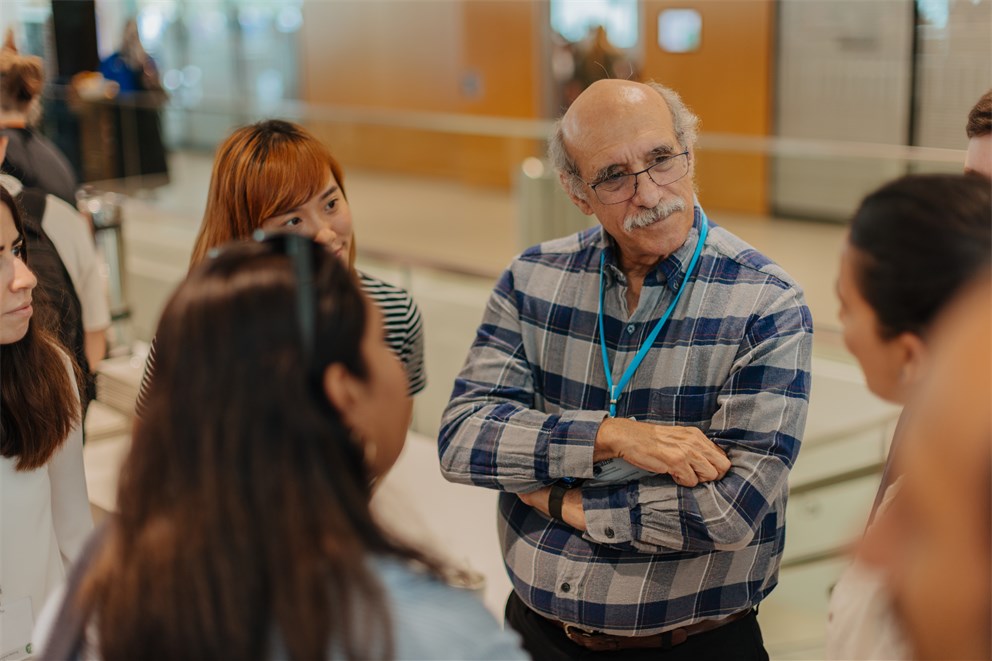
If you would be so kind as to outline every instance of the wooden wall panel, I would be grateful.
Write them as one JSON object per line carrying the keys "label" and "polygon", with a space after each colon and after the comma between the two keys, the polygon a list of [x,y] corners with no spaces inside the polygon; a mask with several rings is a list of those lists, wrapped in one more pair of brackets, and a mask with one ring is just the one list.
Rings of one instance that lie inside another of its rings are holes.
{"label": "wooden wall panel", "polygon": [[[539,0],[514,1],[480,0],[411,1],[407,0],[325,0],[305,2],[302,40],[304,101],[308,103],[523,118],[539,117],[538,23],[544,15]],[[541,153],[543,146],[539,141],[465,135],[358,124],[314,124],[310,127],[320,135],[346,166],[354,165],[449,177],[475,183],[510,186],[512,170],[528,155]]]}
{"label": "wooden wall panel", "polygon": [[482,94],[478,97],[463,96],[463,111],[472,114],[527,118],[538,118],[540,96],[538,76],[541,47],[539,42],[540,23],[546,18],[538,3],[525,1],[487,0],[469,0],[463,3],[463,65],[466,70],[481,72]]}
{"label": "wooden wall panel", "polygon": [[311,103],[351,105],[429,111],[449,111],[458,104],[458,62],[461,45],[461,11],[457,2],[426,2],[343,0],[319,0],[305,3],[302,36],[303,87],[306,100]]}
{"label": "wooden wall panel", "polygon": [[[656,80],[677,90],[686,102],[701,117],[701,133],[722,132],[749,135],[768,135],[772,128],[773,53],[774,43],[774,0],[645,0],[643,4],[644,77]],[[701,201],[708,208],[760,213],[766,213],[768,208],[768,165],[766,156],[701,150],[697,159],[697,176]],[[659,12],[669,8],[689,8],[697,10],[702,18],[701,46],[696,52],[675,54],[662,51],[657,40]]]}

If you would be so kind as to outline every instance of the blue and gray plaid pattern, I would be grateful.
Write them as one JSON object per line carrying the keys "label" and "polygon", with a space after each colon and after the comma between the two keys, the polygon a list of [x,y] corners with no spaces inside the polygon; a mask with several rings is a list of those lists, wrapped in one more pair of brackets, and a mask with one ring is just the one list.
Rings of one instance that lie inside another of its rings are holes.
{"label": "blue and gray plaid pattern", "polygon": [[[684,270],[697,244],[700,212],[697,206],[695,224],[685,244],[646,277],[637,309],[630,315],[626,309],[626,280],[616,265],[614,242],[599,227],[528,249],[516,259],[498,281],[442,421],[438,453],[447,479],[500,490],[499,532],[506,565],[515,589],[527,605],[546,616],[593,630],[622,635],[648,635],[704,619],[726,616],[759,603],[775,586],[784,540],[788,473],[796,459],[805,423],[809,393],[812,320],[800,287],[781,268],[720,226],[712,226],[696,272],[686,284]],[[677,486],[670,477],[637,470],[619,459],[592,465],[593,443],[608,404],[597,326],[600,253],[606,251],[605,335],[616,381],[679,287],[689,287],[618,402],[618,416],[659,424],[697,427],[727,452],[733,467],[722,480],[691,488]],[[583,533],[536,512],[512,494],[544,487],[562,477],[587,478],[581,489],[588,530]]]}

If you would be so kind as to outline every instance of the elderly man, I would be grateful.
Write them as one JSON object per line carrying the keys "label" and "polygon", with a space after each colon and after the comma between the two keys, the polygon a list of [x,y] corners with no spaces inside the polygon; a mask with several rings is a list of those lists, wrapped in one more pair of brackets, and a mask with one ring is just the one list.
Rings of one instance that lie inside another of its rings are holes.
{"label": "elderly man", "polygon": [[623,658],[766,659],[754,607],[774,588],[783,545],[788,473],[797,455],[807,410],[812,323],[799,286],[778,266],[708,219],[695,200],[693,178],[697,119],[667,87],[606,79],[583,91],[562,119],[549,149],[567,193],[582,211],[596,216],[601,226],[527,250],[512,263],[497,284],[442,421],[438,450],[447,479],[500,490],[499,530],[505,563],[514,587],[506,614],[535,658],[550,659],[623,654]]}

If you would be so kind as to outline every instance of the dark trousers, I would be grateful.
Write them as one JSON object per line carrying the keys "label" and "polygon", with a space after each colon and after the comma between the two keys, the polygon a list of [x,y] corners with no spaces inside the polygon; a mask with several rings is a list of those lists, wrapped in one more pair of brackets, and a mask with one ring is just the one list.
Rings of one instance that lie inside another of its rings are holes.
{"label": "dark trousers", "polygon": [[537,661],[569,661],[575,659],[616,659],[624,661],[768,661],[769,657],[764,648],[760,628],[754,613],[713,630],[691,636],[683,643],[666,650],[658,649],[634,649],[611,652],[593,652],[569,640],[562,629],[524,604],[512,590],[505,609],[506,622],[522,636],[524,649]]}

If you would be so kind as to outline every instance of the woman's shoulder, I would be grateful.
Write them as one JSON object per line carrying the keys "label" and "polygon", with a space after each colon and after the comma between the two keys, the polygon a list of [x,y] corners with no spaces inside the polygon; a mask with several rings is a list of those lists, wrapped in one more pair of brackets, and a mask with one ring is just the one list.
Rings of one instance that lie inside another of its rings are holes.
{"label": "woman's shoulder", "polygon": [[374,298],[409,300],[412,304],[412,298],[408,292],[403,288],[385,281],[361,271],[357,271],[359,282],[365,293]]}
{"label": "woman's shoulder", "polygon": [[396,658],[479,659],[520,659],[527,658],[520,646],[519,637],[513,632],[504,631],[494,617],[485,607],[479,595],[471,591],[448,585],[429,571],[411,563],[396,559],[376,559],[372,568],[385,588],[393,624]]}
{"label": "woman's shoulder", "polygon": [[361,288],[370,299],[376,303],[385,317],[387,329],[395,331],[402,329],[416,329],[420,324],[420,311],[412,296],[403,288],[362,272],[357,271]]}

